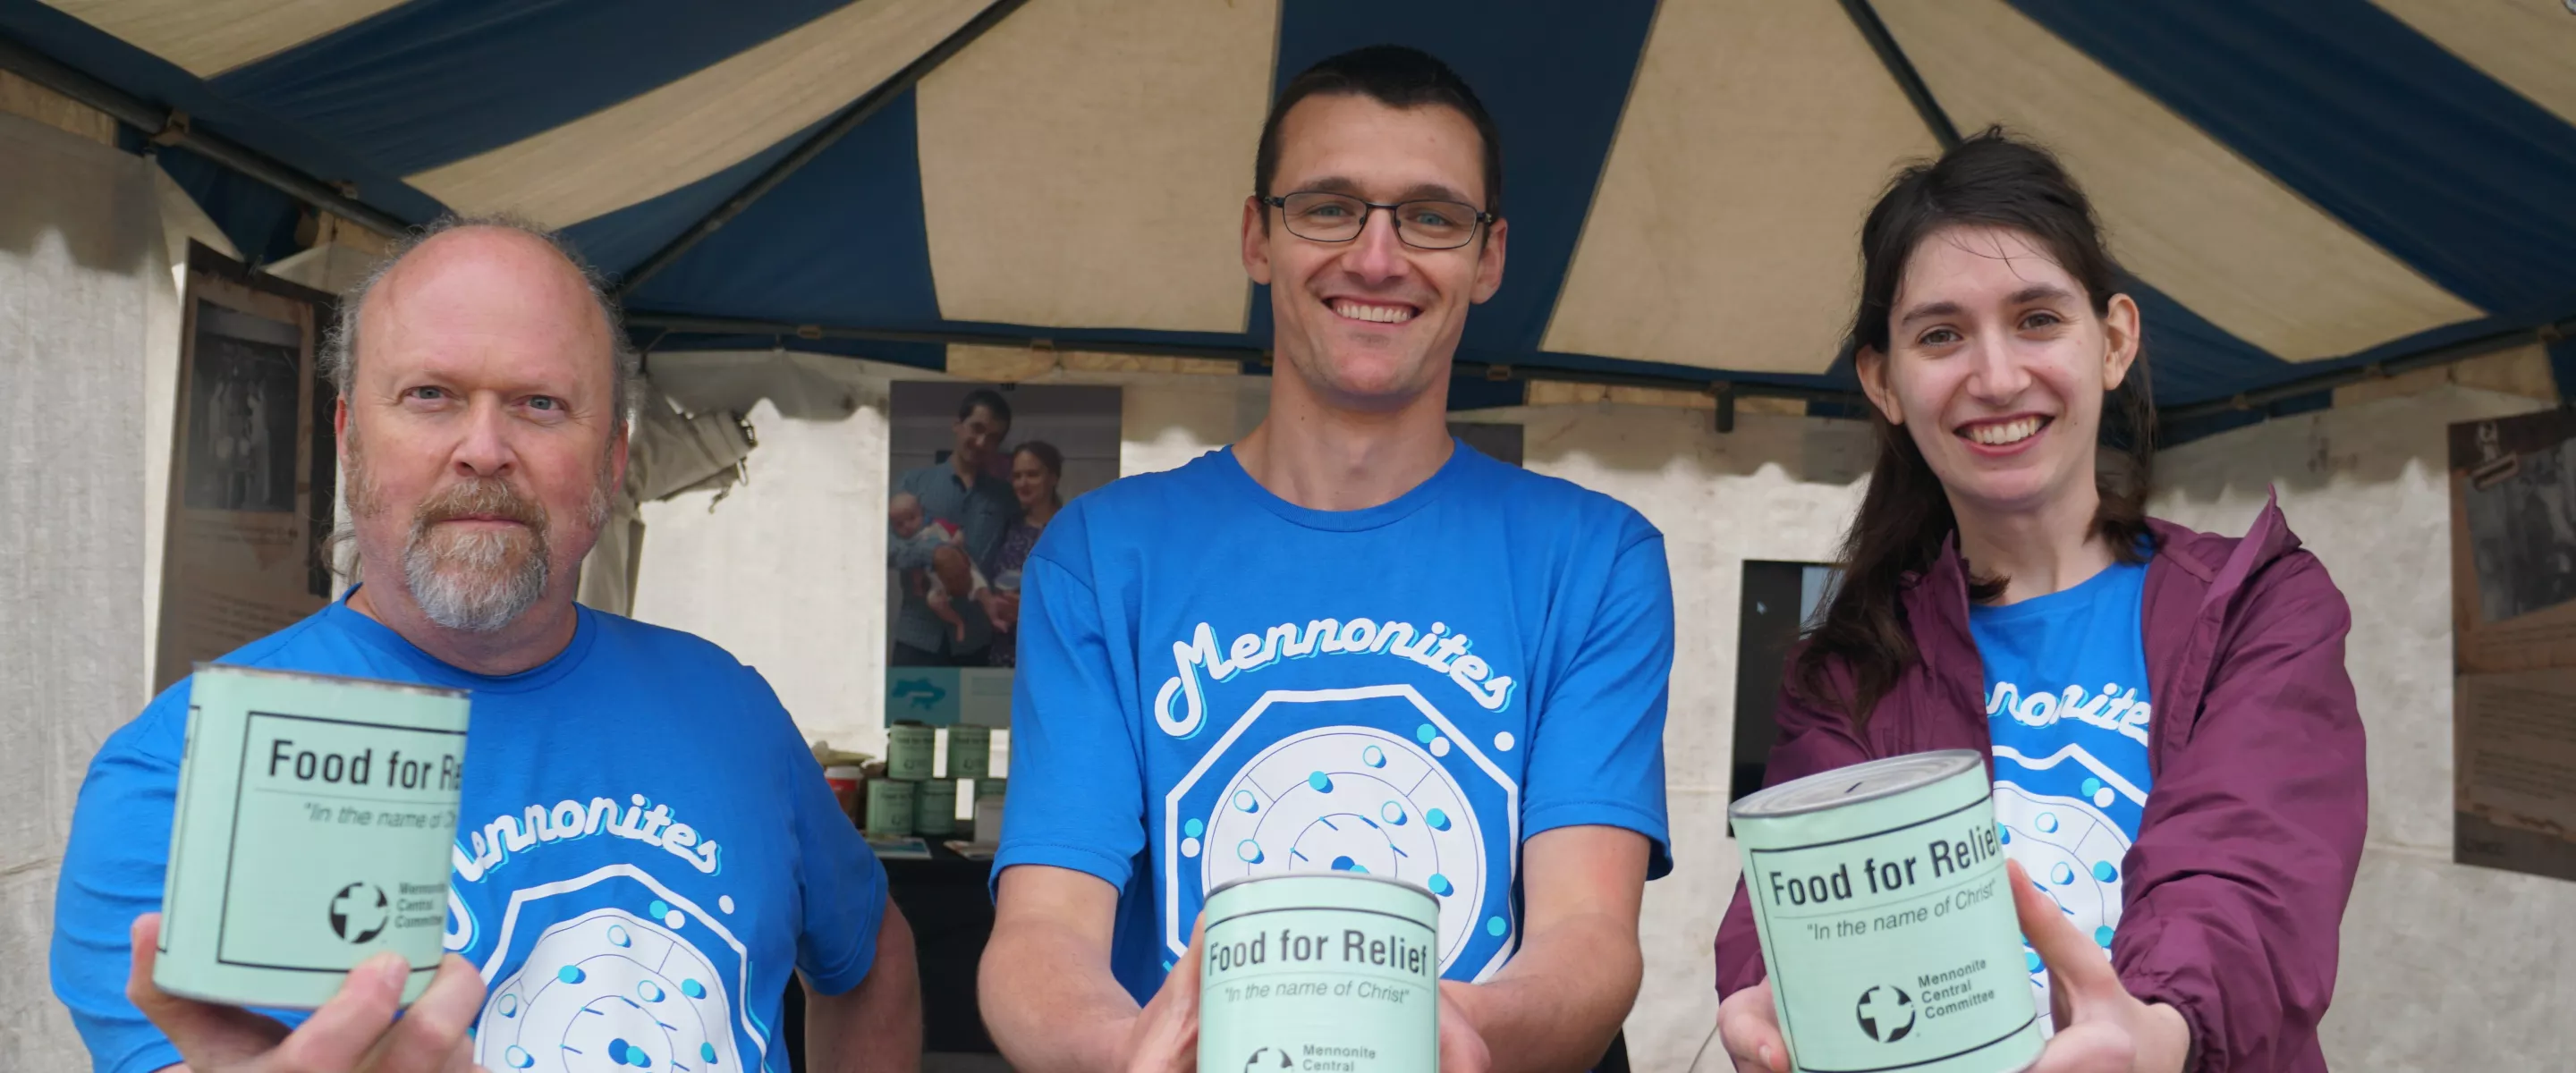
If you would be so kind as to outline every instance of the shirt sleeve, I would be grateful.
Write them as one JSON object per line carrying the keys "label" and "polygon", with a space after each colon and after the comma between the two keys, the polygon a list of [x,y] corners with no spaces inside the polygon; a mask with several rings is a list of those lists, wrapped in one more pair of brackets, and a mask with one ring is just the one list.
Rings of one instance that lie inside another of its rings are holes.
{"label": "shirt sleeve", "polygon": [[1524,837],[1568,825],[1605,825],[1637,831],[1653,841],[1648,876],[1657,879],[1672,869],[1665,800],[1663,735],[1674,649],[1672,596],[1663,540],[1649,529],[1642,538],[1632,539],[1615,557],[1597,609],[1584,621],[1569,662],[1556,668],[1536,713],[1527,769]]}
{"label": "shirt sleeve", "polygon": [[817,992],[833,995],[844,993],[862,982],[873,966],[878,935],[889,896],[884,868],[836,800],[773,691],[756,672],[745,670],[760,701],[783,732],[781,770],[795,772],[787,789],[798,846],[798,885],[803,910],[796,965]]}
{"label": "shirt sleeve", "polygon": [[[1023,569],[1023,599],[1012,712],[1012,758],[1002,840],[993,871],[996,884],[1003,869],[1022,864],[1048,865],[1088,873],[1123,890],[1146,840],[1142,763],[1132,721],[1120,701],[1119,675],[1102,627],[1099,603],[1091,587],[1046,555],[1044,543]],[[1057,540],[1061,515],[1044,540]]]}
{"label": "shirt sleeve", "polygon": [[[159,696],[138,718],[109,737],[91,763],[79,793],[57,890],[50,956],[51,983],[87,1046],[98,1073],[146,1073],[180,1063],[180,1053],[125,997],[132,950],[128,932],[135,917],[161,909],[179,768],[186,725],[187,683],[183,682]],[[302,1015],[262,1010],[293,1025]]]}

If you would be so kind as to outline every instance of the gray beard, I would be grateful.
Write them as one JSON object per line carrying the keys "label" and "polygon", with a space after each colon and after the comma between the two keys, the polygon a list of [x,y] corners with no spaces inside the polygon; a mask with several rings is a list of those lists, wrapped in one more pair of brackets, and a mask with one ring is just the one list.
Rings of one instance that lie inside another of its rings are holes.
{"label": "gray beard", "polygon": [[519,533],[477,533],[449,541],[444,549],[433,547],[428,534],[416,527],[406,546],[403,560],[406,582],[414,601],[428,619],[444,628],[480,634],[497,633],[530,609],[545,592],[550,575],[549,552],[543,537],[536,535],[515,569],[505,569]]}

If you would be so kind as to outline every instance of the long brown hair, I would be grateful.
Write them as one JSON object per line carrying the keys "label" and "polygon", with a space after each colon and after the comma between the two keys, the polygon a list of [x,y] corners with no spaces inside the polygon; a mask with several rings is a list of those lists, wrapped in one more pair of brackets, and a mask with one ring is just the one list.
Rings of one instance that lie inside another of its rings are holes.
{"label": "long brown hair", "polygon": [[[1931,162],[1908,167],[1895,178],[1869,215],[1861,234],[1864,282],[1848,340],[1849,350],[1889,354],[1892,308],[1908,260],[1921,241],[1948,226],[1977,225],[2007,228],[2029,236],[2081,285],[2096,316],[2104,315],[2123,275],[2106,249],[2089,200],[2051,152],[1990,127]],[[1918,656],[1902,607],[1902,592],[1938,560],[1957,524],[1948,497],[1910,435],[1871,407],[1879,451],[1864,499],[1842,545],[1840,584],[1791,668],[1790,687],[1808,701],[1845,709],[1858,729]],[[2151,475],[2154,410],[2143,348],[2120,386],[2105,395],[2096,470],[2096,530],[2122,562],[2140,562],[2153,550],[2143,505]],[[1970,576],[1969,598],[1984,603],[2002,595],[2006,578]],[[1848,672],[1847,684],[1833,681],[1836,663]]]}

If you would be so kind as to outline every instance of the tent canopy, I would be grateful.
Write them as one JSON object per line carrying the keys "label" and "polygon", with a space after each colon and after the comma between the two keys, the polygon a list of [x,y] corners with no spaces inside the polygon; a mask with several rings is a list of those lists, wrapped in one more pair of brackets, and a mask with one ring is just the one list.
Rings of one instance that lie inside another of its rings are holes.
{"label": "tent canopy", "polygon": [[[1335,51],[1388,40],[1440,54],[1476,86],[1502,129],[1511,241],[1503,291],[1469,319],[1461,362],[1773,390],[1849,389],[1839,342],[1853,297],[1858,221],[1896,167],[1992,122],[2035,136],[2060,151],[2093,195],[2146,314],[2158,402],[2172,409],[2252,397],[2251,415],[2312,406],[2319,373],[2557,339],[2576,306],[2576,0],[2183,0],[2149,5],[2039,0],[1597,0],[1585,4],[1356,0],[620,0],[0,0],[0,37],[328,184],[399,222],[502,209],[565,228],[600,268],[626,279],[639,334],[661,349],[736,347],[808,326],[809,345],[935,369],[948,345],[983,342],[1257,358],[1269,337],[1268,297],[1242,276],[1235,237],[1263,111],[1285,77]],[[247,255],[272,260],[294,252],[295,202],[173,146],[161,158]],[[2576,384],[2576,348],[2558,344],[2559,382]],[[1460,404],[1507,401],[1478,380]]]}

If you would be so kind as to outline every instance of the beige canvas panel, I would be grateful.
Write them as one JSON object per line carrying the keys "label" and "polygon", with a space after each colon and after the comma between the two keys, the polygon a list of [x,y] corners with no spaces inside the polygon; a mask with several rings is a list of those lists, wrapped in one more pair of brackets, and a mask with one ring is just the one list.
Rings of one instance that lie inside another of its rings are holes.
{"label": "beige canvas panel", "polygon": [[1899,160],[1936,152],[1936,142],[1834,0],[1672,0],[1661,8],[1544,344],[1547,350],[1736,370],[1818,373],[1831,363],[1854,301],[1859,223]]}
{"label": "beige canvas panel", "polygon": [[8,71],[0,71],[0,113],[19,115],[105,145],[114,146],[116,139],[116,121],[106,114]]}
{"label": "beige canvas panel", "polygon": [[599,112],[482,154],[408,177],[410,184],[463,213],[512,211],[553,227],[576,223],[655,197],[728,168],[843,108],[909,64],[972,18],[984,5],[978,0],[860,0],[731,58]]}
{"label": "beige canvas panel", "polygon": [[931,263],[942,314],[949,319],[1047,326],[1100,326],[1233,332],[1244,330],[1249,289],[1239,258],[1239,226],[1271,83],[1278,13],[1274,0],[1042,0],[1018,11],[927,78],[918,92],[919,156]]}
{"label": "beige canvas panel", "polygon": [[2287,361],[2343,356],[2414,332],[2479,316],[2481,311],[2437,286],[2000,0],[1881,0],[1880,15],[1964,134],[1996,121],[2045,141],[2063,157],[2092,197],[2117,255],[2130,270],[2222,328]]}
{"label": "beige canvas panel", "polygon": [[2571,123],[2576,123],[2576,11],[2571,11],[2564,0],[2372,0],[2377,5],[2467,63]]}
{"label": "beige canvas panel", "polygon": [[211,77],[319,37],[400,4],[405,0],[46,0],[52,6],[200,77]]}

